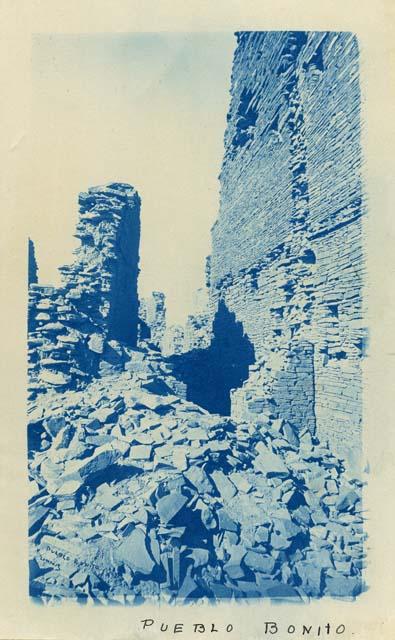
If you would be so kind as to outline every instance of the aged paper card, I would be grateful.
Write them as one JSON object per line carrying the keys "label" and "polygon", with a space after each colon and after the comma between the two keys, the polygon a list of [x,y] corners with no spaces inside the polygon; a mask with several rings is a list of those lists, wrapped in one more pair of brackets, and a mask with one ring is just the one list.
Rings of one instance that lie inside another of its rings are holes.
{"label": "aged paper card", "polygon": [[3,102],[1,110],[3,223],[1,238],[2,348],[1,552],[0,638],[6,640],[207,638],[391,638],[394,633],[393,594],[393,434],[392,425],[393,345],[393,190],[394,10],[389,2],[225,2],[131,1],[51,2],[41,0],[1,3]]}

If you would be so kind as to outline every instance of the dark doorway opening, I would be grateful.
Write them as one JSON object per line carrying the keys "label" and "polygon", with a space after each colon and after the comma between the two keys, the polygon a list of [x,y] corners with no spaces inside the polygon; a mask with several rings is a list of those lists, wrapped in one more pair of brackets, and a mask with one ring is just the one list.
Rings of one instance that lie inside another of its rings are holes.
{"label": "dark doorway opening", "polygon": [[184,354],[172,356],[171,361],[174,367],[174,375],[187,385],[187,399],[201,406],[212,413],[218,413],[222,415],[230,415],[231,406],[230,395],[231,389],[239,388],[248,377],[249,373],[249,366],[255,362],[255,355],[254,348],[248,337],[244,332],[242,323],[236,320],[235,314],[229,311],[224,301],[220,300],[213,322],[213,334],[210,346],[206,349],[195,349]]}

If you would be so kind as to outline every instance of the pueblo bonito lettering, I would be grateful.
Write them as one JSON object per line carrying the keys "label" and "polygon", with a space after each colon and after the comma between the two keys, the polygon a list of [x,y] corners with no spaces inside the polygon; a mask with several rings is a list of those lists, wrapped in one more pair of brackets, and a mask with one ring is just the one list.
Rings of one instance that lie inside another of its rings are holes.
{"label": "pueblo bonito lettering", "polygon": [[275,635],[279,633],[291,635],[316,637],[332,635],[344,635],[346,628],[344,624],[339,624],[335,625],[330,623],[329,622],[321,625],[301,624],[287,624],[271,621],[265,621],[263,630],[265,635]]}
{"label": "pueblo bonito lettering", "polygon": [[151,618],[141,620],[142,630],[158,630],[164,633],[166,632],[171,634],[186,633],[213,633],[222,632],[231,633],[234,629],[233,624],[220,625],[213,623],[197,623],[187,624],[180,622],[170,624],[162,621],[157,621]]}
{"label": "pueblo bonito lettering", "polygon": [[[265,636],[276,635],[280,633],[295,637],[306,636],[313,638],[332,635],[337,636],[342,636],[346,630],[346,626],[342,623],[333,624],[328,622],[320,625],[304,624],[299,623],[291,624],[275,621],[264,621],[262,625],[262,630]],[[221,632],[232,633],[234,630],[233,624],[221,625],[214,623],[196,623],[188,624],[180,622],[172,623],[167,623],[163,621],[158,621],[151,618],[141,620],[142,630],[160,631],[160,632],[173,634],[184,633],[212,633]]]}

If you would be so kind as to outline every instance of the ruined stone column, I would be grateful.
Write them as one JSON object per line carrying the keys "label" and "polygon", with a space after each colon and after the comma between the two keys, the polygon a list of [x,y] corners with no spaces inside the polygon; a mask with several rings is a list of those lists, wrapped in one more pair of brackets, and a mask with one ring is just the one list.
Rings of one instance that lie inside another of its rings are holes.
{"label": "ruined stone column", "polygon": [[137,287],[140,231],[140,199],[135,189],[128,184],[112,183],[104,186],[93,187],[79,197],[80,215],[75,236],[80,239],[80,245],[75,251],[76,260],[70,265],[60,267],[63,283],[61,287],[45,287],[31,281],[29,287],[28,339],[29,351],[29,393],[44,392],[51,386],[62,390],[70,386],[74,388],[91,377],[123,365],[125,347],[135,347],[137,339],[138,307]]}
{"label": "ruined stone column", "polygon": [[79,196],[80,215],[75,236],[80,239],[81,244],[75,252],[76,260],[72,265],[59,268],[63,277],[64,287],[68,290],[67,297],[73,300],[77,308],[102,329],[109,339],[115,339],[133,347],[137,343],[138,302],[137,286],[140,232],[140,197],[130,184],[112,183],[105,186],[93,187]]}
{"label": "ruined stone column", "polygon": [[38,267],[35,255],[35,249],[33,241],[29,237],[28,242],[28,285],[38,283]]}

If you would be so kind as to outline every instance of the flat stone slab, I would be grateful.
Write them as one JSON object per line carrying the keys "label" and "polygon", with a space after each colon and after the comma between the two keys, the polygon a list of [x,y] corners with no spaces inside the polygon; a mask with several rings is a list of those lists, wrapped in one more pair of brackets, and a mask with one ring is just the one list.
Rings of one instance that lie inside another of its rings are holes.
{"label": "flat stone slab", "polygon": [[211,473],[211,477],[214,482],[217,489],[221,496],[226,500],[230,499],[236,495],[237,491],[236,487],[233,484],[222,471],[216,470]]}
{"label": "flat stone slab", "polygon": [[114,551],[114,557],[128,566],[134,571],[146,575],[150,575],[155,567],[155,563],[147,548],[146,540],[146,536],[142,530],[136,527],[131,533]]}
{"label": "flat stone slab", "polygon": [[159,499],[156,505],[156,508],[162,522],[166,524],[172,521],[175,516],[181,511],[187,502],[188,498],[180,493],[173,493],[163,497]]}
{"label": "flat stone slab", "polygon": [[261,447],[260,446],[258,455],[254,461],[255,468],[265,474],[267,478],[274,477],[288,477],[290,472],[283,461],[280,456],[275,454],[267,448]]}
{"label": "flat stone slab", "polygon": [[152,452],[152,445],[146,445],[140,444],[142,445],[132,445],[130,450],[129,457],[134,460],[150,460]]}
{"label": "flat stone slab", "polygon": [[213,486],[209,478],[203,468],[196,465],[194,465],[184,472],[184,476],[197,490],[200,494],[209,493],[209,494],[213,493]]}

